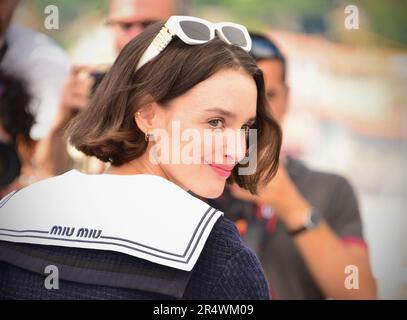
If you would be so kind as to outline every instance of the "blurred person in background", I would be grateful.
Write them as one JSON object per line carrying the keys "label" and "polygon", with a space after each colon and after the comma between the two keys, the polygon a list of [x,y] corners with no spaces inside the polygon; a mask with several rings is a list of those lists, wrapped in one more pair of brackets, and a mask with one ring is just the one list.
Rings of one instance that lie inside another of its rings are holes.
{"label": "blurred person in background", "polygon": [[178,11],[178,1],[174,0],[109,0],[109,10],[107,24],[111,26],[113,31],[116,49],[118,54],[126,44],[145,29],[148,26],[156,22],[166,19]]}
{"label": "blurred person in background", "polygon": [[18,4],[19,0],[9,0],[5,1],[0,1],[0,67],[9,74],[19,77],[27,83],[28,89],[32,97],[30,104],[30,108],[35,117],[35,124],[31,127],[30,136],[32,140],[38,141],[34,159],[34,164],[39,177],[46,177],[53,169],[54,159],[47,154],[44,150],[48,150],[47,146],[49,143],[47,136],[52,135],[53,126],[53,122],[57,112],[57,107],[61,97],[61,92],[64,81],[68,75],[69,67],[68,59],[62,49],[55,44],[55,42],[45,35],[23,27],[15,25],[10,25],[14,12]]}
{"label": "blurred person in background", "polygon": [[[354,191],[346,179],[335,174],[320,172],[308,168],[300,161],[288,155],[282,149],[282,157],[276,177],[255,196],[235,185],[225,189],[223,196],[208,203],[223,211],[235,222],[248,243],[257,251],[269,280],[275,297],[285,299],[372,299],[376,298],[375,282],[371,271],[367,246],[363,238],[361,221],[358,203]],[[281,125],[288,110],[288,100],[289,90],[286,80],[286,59],[276,45],[264,35],[252,34],[252,53],[264,75],[267,97],[273,114]],[[345,282],[347,266],[356,266],[358,270],[354,280],[358,282],[358,289],[346,289]]]}
{"label": "blurred person in background", "polygon": [[[47,140],[49,144],[41,151],[52,161],[48,162],[53,164],[49,171],[50,175],[56,175],[64,172],[72,168],[72,162],[67,151],[67,143],[63,136],[64,128],[73,117],[80,111],[88,106],[92,92],[103,77],[105,72],[94,67],[88,66],[75,66],[72,69],[64,86],[62,99],[59,105],[58,112],[53,124],[53,129]],[[179,10],[181,1],[177,0],[109,0],[109,9],[107,23],[112,29],[113,33],[116,53],[118,54],[127,43],[140,33],[148,26],[160,20],[165,20]],[[105,165],[100,162],[98,164],[100,168],[96,171],[104,171]]]}
{"label": "blurred person in background", "polygon": [[21,80],[6,74],[0,69],[0,199],[12,191],[21,188],[30,184],[35,177],[35,173],[32,166],[32,159],[34,154],[36,142],[30,137],[30,132],[35,122],[35,119],[29,108],[30,96],[25,85]]}

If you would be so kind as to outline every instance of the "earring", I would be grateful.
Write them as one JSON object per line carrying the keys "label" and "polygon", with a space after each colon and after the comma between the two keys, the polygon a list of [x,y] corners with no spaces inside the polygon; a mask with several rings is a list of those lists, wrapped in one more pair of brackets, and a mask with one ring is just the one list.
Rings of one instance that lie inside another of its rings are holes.
{"label": "earring", "polygon": [[136,114],[137,117],[140,117],[141,113],[140,111],[137,111]]}
{"label": "earring", "polygon": [[154,141],[154,135],[147,132],[146,134],[145,132],[145,141],[147,141],[147,142],[151,140],[152,141]]}

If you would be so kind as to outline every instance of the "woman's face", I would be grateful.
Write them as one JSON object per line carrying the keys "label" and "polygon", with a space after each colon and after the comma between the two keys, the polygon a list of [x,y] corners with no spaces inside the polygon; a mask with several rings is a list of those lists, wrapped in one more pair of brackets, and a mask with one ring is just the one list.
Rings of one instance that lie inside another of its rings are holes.
{"label": "woman's face", "polygon": [[[234,166],[245,157],[246,149],[246,137],[249,127],[254,123],[256,115],[257,91],[254,79],[242,69],[223,69],[204,81],[199,83],[185,94],[171,101],[168,106],[158,109],[153,121],[153,127],[168,132],[169,141],[160,140],[153,130],[155,142],[151,150],[161,155],[160,166],[168,179],[185,189],[205,198],[215,198],[221,195],[224,189],[226,180],[230,175]],[[157,146],[165,146],[169,152],[169,157],[163,157],[162,154],[167,154]]]}

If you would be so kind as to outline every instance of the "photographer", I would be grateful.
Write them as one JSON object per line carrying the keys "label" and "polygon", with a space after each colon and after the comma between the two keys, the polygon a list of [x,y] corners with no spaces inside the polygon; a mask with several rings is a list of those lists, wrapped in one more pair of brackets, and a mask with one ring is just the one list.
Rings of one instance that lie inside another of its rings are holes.
{"label": "photographer", "polygon": [[[59,104],[57,115],[47,137],[39,147],[38,153],[41,154],[42,162],[45,166],[44,170],[49,176],[60,174],[72,168],[73,164],[71,159],[67,151],[67,143],[63,136],[64,129],[71,119],[80,111],[87,107],[92,93],[102,78],[106,70],[100,70],[91,66],[76,66],[72,68],[63,88],[62,98]],[[174,0],[168,0],[163,3],[161,0],[109,0],[109,11],[107,19],[107,23],[113,32],[116,53],[118,54],[126,44],[145,29],[149,25],[160,20],[166,19],[176,11],[180,10],[182,2]],[[96,169],[97,172],[105,170],[105,165],[99,162],[97,164],[100,168]]]}
{"label": "photographer", "polygon": [[[370,266],[368,248],[363,236],[362,224],[356,195],[350,183],[344,177],[327,172],[322,172],[309,168],[299,160],[291,156],[283,150],[279,169],[274,179],[255,196],[235,185],[226,189],[222,197],[209,203],[213,206],[227,213],[229,218],[236,221],[247,243],[257,250],[265,272],[271,282],[272,296],[284,299],[376,299],[376,286]],[[272,41],[262,34],[251,34],[252,42],[252,53],[264,75],[267,96],[270,109],[281,125],[288,111],[289,88],[286,79],[287,61],[281,51]],[[360,279],[360,288],[350,290],[345,284],[346,271],[349,266],[357,268]]]}
{"label": "photographer", "polygon": [[10,192],[25,186],[32,182],[35,178],[34,171],[31,162],[34,154],[36,142],[30,138],[30,131],[35,122],[34,117],[29,110],[30,96],[23,82],[16,78],[9,76],[0,69],[0,198],[2,198]]}

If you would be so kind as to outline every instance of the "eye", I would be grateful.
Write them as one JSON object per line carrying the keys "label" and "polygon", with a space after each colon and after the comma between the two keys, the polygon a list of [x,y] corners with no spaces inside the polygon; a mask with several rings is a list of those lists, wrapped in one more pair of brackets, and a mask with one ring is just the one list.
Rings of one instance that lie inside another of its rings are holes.
{"label": "eye", "polygon": [[220,129],[224,127],[224,120],[222,119],[212,119],[208,121],[208,123],[212,128],[216,129]]}
{"label": "eye", "polygon": [[133,24],[131,23],[120,23],[119,25],[122,30],[126,31],[130,30],[133,26]]}
{"label": "eye", "polygon": [[141,25],[143,29],[146,28],[152,24],[155,24],[153,23],[158,22],[153,20],[149,21],[151,20],[145,20],[147,21],[143,21],[142,20]]}

